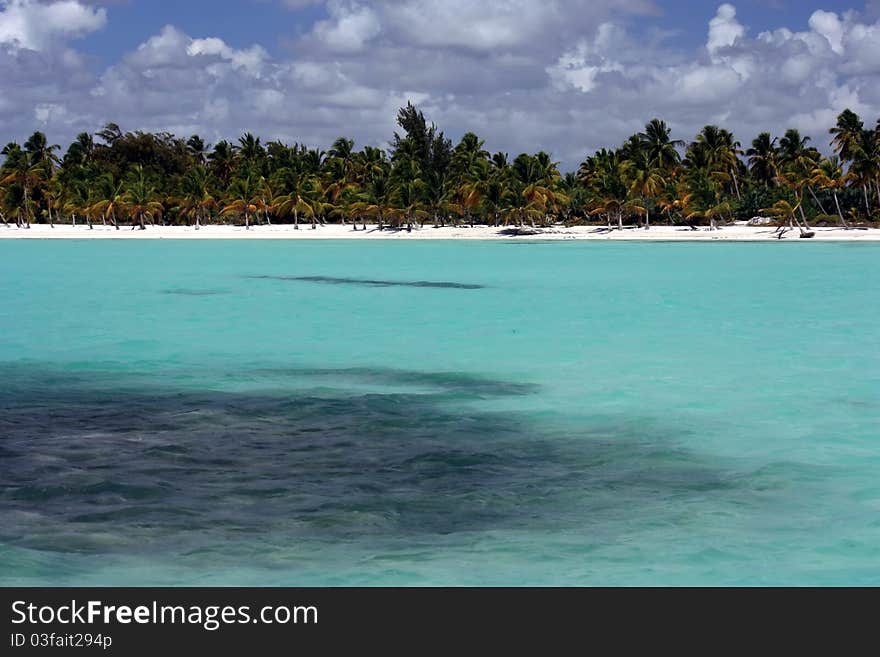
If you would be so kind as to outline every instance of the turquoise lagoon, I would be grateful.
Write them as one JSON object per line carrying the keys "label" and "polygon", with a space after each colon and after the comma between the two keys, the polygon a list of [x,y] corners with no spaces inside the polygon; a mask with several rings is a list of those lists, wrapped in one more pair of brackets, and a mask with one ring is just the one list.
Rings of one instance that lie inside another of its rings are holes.
{"label": "turquoise lagoon", "polygon": [[268,241],[0,241],[0,585],[880,585],[880,244],[807,244]]}

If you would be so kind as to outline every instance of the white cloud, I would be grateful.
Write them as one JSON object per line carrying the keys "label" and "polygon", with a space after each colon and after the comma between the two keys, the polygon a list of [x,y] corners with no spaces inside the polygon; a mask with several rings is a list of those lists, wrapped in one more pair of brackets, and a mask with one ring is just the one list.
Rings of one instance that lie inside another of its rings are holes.
{"label": "white cloud", "polygon": [[319,38],[331,29],[367,33],[369,39],[377,35],[381,26],[397,44],[442,49],[452,48],[493,54],[526,47],[534,54],[555,47],[555,41],[563,36],[573,34],[586,27],[592,27],[609,14],[650,14],[659,11],[652,0],[597,0],[587,3],[570,0],[482,0],[478,2],[471,0],[372,0],[369,7],[340,0],[329,0],[328,5],[331,20],[319,22],[314,30]]}
{"label": "white cloud", "polygon": [[257,45],[247,49],[234,49],[230,47],[222,40],[218,38],[193,39],[187,47],[187,54],[192,57],[205,56],[218,56],[222,60],[229,62],[236,68],[255,76],[259,75],[264,63],[268,58],[267,52],[261,47]]}
{"label": "white cloud", "polygon": [[105,9],[91,7],[77,0],[59,0],[47,3],[43,3],[32,0],[0,0],[0,43],[37,51],[46,50],[55,40],[82,36],[105,27],[107,18]]}
{"label": "white cloud", "polygon": [[844,30],[843,24],[837,14],[821,10],[814,12],[809,21],[809,25],[812,31],[824,37],[828,42],[832,50],[837,54],[843,54],[843,46],[842,41]]}
{"label": "white cloud", "polygon": [[880,115],[880,24],[857,13],[814,12],[804,30],[782,28],[753,35],[739,22],[733,5],[721,5],[708,27],[705,44],[685,49],[671,38],[655,37],[631,16],[651,12],[653,4],[640,0],[609,1],[550,0],[540,3],[506,0],[430,2],[426,0],[333,0],[327,4],[327,14],[292,46],[292,54],[274,58],[259,45],[237,49],[218,37],[194,38],[173,25],[164,28],[103,71],[91,72],[89,60],[67,47],[0,51],[0,121],[10,138],[22,139],[35,128],[46,129],[53,142],[65,143],[80,130],[93,130],[111,119],[126,129],[169,130],[184,135],[198,132],[211,142],[250,130],[268,139],[276,138],[325,147],[342,132],[360,144],[384,145],[394,132],[396,109],[412,99],[454,139],[471,129],[486,140],[487,149],[511,152],[549,150],[570,169],[591,149],[616,145],[655,116],[666,119],[679,138],[691,138],[705,123],[724,123],[745,145],[760,131],[797,127],[814,136],[814,144],[827,149],[828,129],[839,111],[849,106],[871,123]]}
{"label": "white cloud", "polygon": [[342,2],[334,1],[329,4],[330,19],[319,21],[314,28],[315,37],[332,51],[341,52],[357,52],[363,49],[364,45],[379,34],[381,30],[380,22],[373,10],[368,7],[357,5],[350,5]]}
{"label": "white cloud", "polygon": [[727,48],[732,46],[745,35],[745,28],[736,20],[737,10],[732,4],[722,4],[718,9],[716,15],[709,23],[709,34],[707,48],[712,55],[722,48]]}
{"label": "white cloud", "polygon": [[[609,123],[597,113],[603,105],[607,113],[632,118],[633,129],[655,115],[667,118],[683,137],[690,137],[706,122],[725,122],[746,143],[760,131],[769,129],[778,134],[788,127],[797,127],[813,135],[819,148],[827,148],[827,133],[838,113],[849,106],[872,123],[880,112],[880,24],[864,24],[853,11],[843,16],[819,10],[811,16],[808,31],[798,32],[783,28],[751,38],[737,19],[735,7],[724,4],[711,21],[705,54],[675,59],[669,51],[662,52],[619,33],[610,45],[603,36],[603,28],[565,53],[547,70],[553,80],[582,98],[567,101],[597,126]],[[594,148],[608,142],[591,136],[583,142]]]}

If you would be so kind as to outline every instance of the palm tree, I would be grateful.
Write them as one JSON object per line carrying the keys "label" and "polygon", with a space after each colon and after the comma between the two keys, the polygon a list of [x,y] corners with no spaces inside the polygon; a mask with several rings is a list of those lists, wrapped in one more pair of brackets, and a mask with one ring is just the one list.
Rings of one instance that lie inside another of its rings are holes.
{"label": "palm tree", "polygon": [[136,164],[127,180],[126,191],[123,197],[124,207],[132,221],[132,230],[139,226],[141,230],[146,230],[145,220],[152,220],[164,212],[164,207],[158,200],[156,189],[151,183],[142,166]]}
{"label": "palm tree", "polygon": [[625,214],[636,214],[644,212],[644,208],[637,205],[634,201],[628,200],[624,200],[614,197],[602,197],[596,204],[591,214],[606,217],[610,228],[612,219],[616,217],[618,231],[623,229],[622,219]]}
{"label": "palm tree", "polygon": [[808,190],[817,206],[826,215],[824,209],[812,189],[810,184],[811,174],[821,157],[819,153],[815,148],[807,147],[810,137],[801,135],[797,129],[788,129],[780,142],[780,158],[781,170],[776,178],[779,182],[795,191],[796,207],[799,211],[804,224],[808,225],[802,202],[804,189]]}
{"label": "palm tree", "polygon": [[265,155],[265,151],[261,144],[260,138],[254,136],[252,133],[248,132],[239,138],[238,145],[234,149],[245,167],[253,169],[255,167],[259,168],[262,160]]}
{"label": "palm tree", "polygon": [[666,182],[659,168],[655,166],[656,161],[647,149],[641,151],[632,159],[625,162],[622,170],[623,176],[628,185],[630,193],[637,197],[641,197],[644,201],[645,225],[646,230],[650,230],[650,207],[654,200],[664,189]]}
{"label": "palm tree", "polygon": [[424,209],[423,201],[425,190],[425,183],[420,179],[416,178],[408,180],[402,180],[396,183],[392,195],[394,206],[393,216],[397,227],[406,222],[408,232],[412,230],[414,223],[422,220],[429,215]]}
{"label": "palm tree", "polygon": [[73,143],[69,146],[68,150],[63,159],[63,166],[85,165],[91,162],[94,154],[95,148],[94,140],[91,134],[82,131],[77,137]]}
{"label": "palm tree", "polygon": [[381,171],[373,173],[361,188],[356,200],[350,207],[350,212],[355,216],[368,217],[375,217],[379,230],[383,230],[386,217],[391,217],[394,213],[392,202],[392,189],[387,172]]}
{"label": "palm tree", "polygon": [[7,207],[7,197],[8,193],[6,188],[0,185],[0,220],[8,229],[9,225],[5,215],[5,211]]}
{"label": "palm tree", "polygon": [[45,134],[39,131],[34,133],[24,144],[24,150],[30,154],[31,164],[35,165],[44,163],[51,166],[60,164],[60,160],[54,153],[60,149],[60,145],[49,145]]}
{"label": "palm tree", "polygon": [[71,217],[72,226],[76,226],[76,218],[78,214],[85,219],[90,230],[94,229],[92,219],[95,212],[94,207],[97,200],[87,181],[82,179],[78,179],[73,181],[65,187],[65,193],[62,207]]}
{"label": "palm tree", "polygon": [[236,166],[235,159],[235,152],[234,148],[228,141],[222,140],[216,144],[211,152],[207,157],[209,164],[209,170],[216,178],[221,188],[225,189],[229,187]]}
{"label": "palm tree", "polygon": [[852,161],[859,141],[864,128],[863,122],[858,115],[847,108],[838,116],[836,126],[828,130],[833,137],[831,143],[843,163]]}
{"label": "palm tree", "polygon": [[104,128],[96,133],[96,136],[100,137],[106,144],[106,145],[111,147],[123,138],[123,134],[119,126],[115,123],[107,123]]}
{"label": "palm tree", "polygon": [[729,201],[725,198],[724,191],[726,184],[730,182],[730,175],[723,170],[713,169],[707,164],[698,162],[693,154],[689,154],[690,165],[680,191],[680,204],[686,220],[691,223],[693,229],[695,219],[707,220],[709,224],[709,231],[718,230],[717,224],[719,219],[732,214],[732,207]]}
{"label": "palm tree", "polygon": [[638,135],[642,148],[647,154],[648,159],[657,169],[668,170],[679,164],[681,157],[677,148],[685,145],[684,140],[671,140],[671,130],[664,121],[654,118],[645,127],[645,131]]}
{"label": "palm tree", "polygon": [[250,229],[250,217],[266,209],[260,188],[260,180],[253,172],[249,172],[244,176],[235,180],[228,191],[226,204],[220,213],[224,216],[237,216],[244,218],[246,231]]}
{"label": "palm tree", "polygon": [[870,221],[872,213],[869,197],[869,191],[873,186],[877,192],[878,203],[880,203],[880,141],[873,130],[863,130],[853,148],[852,155],[852,161],[849,171],[853,183],[861,187],[863,192],[866,214]]}
{"label": "palm tree", "polygon": [[319,174],[324,165],[326,157],[326,153],[318,149],[308,149],[300,156],[305,170],[306,171],[314,175]]}
{"label": "palm tree", "polygon": [[195,225],[195,230],[199,230],[202,222],[209,216],[210,211],[216,207],[217,203],[210,190],[210,177],[205,167],[199,165],[187,171],[182,182],[181,214],[189,220],[193,218]]}
{"label": "palm tree", "polygon": [[485,142],[472,132],[467,132],[453,151],[451,166],[453,174],[460,177],[466,177],[472,172],[489,161],[489,154],[483,147]]}
{"label": "palm tree", "polygon": [[54,228],[55,218],[53,215],[53,208],[57,211],[59,208],[59,202],[63,195],[63,188],[59,178],[56,174],[47,183],[43,191],[46,203],[48,219],[51,228]]}
{"label": "palm tree", "polygon": [[682,201],[685,217],[690,223],[696,219],[709,220],[710,230],[717,230],[717,224],[718,220],[731,213],[732,209],[729,201],[721,201],[702,206],[695,202],[695,195],[686,195]]}
{"label": "palm tree", "polygon": [[204,140],[198,135],[193,135],[186,141],[187,150],[190,155],[197,166],[203,166],[207,163],[208,150],[208,146]]}
{"label": "palm tree", "polygon": [[340,176],[343,180],[348,181],[352,179],[354,174],[355,160],[354,141],[340,136],[333,144],[327,154],[328,159],[337,163],[339,167]]}
{"label": "palm tree", "polygon": [[808,136],[802,136],[798,130],[793,128],[787,130],[785,134],[779,142],[779,152],[782,165],[791,164],[798,164],[800,160],[808,155],[808,149],[807,145],[812,139]]}
{"label": "palm tree", "polygon": [[[737,174],[740,164],[739,157],[742,153],[739,142],[735,140],[733,134],[727,130],[714,125],[706,125],[698,135],[696,141],[689,146],[687,160],[704,162],[706,167],[710,170],[726,176],[726,180],[732,182],[737,199],[741,199],[740,191]],[[715,176],[720,180],[723,176]]]}
{"label": "palm tree", "polygon": [[[613,218],[617,218],[617,226],[619,230],[623,230],[623,214],[633,211],[633,205],[628,198],[628,189],[623,176],[623,163],[621,151],[610,151],[606,149],[602,149],[581,164],[577,176],[579,181],[590,190],[591,194],[595,200],[593,209],[590,214],[594,215],[605,216],[610,230]],[[639,208],[637,212],[643,212],[643,208]]]}
{"label": "palm tree", "polygon": [[847,187],[851,176],[844,174],[843,168],[837,156],[833,156],[829,158],[823,158],[813,170],[810,182],[822,189],[829,190],[832,192],[838,214],[842,224],[848,230],[850,227],[844,216],[839,203],[838,192]]}
{"label": "palm tree", "polygon": [[0,184],[6,185],[13,184],[18,185],[21,190],[21,200],[19,208],[17,224],[20,227],[23,223],[25,228],[30,228],[30,220],[32,212],[31,190],[45,177],[46,169],[43,161],[33,164],[29,153],[21,148],[17,143],[12,142],[2,149],[2,155],[7,157],[3,164]]}
{"label": "palm tree", "polygon": [[95,195],[99,198],[91,207],[89,214],[96,213],[101,215],[102,222],[106,224],[106,218],[110,218],[112,225],[118,230],[117,210],[123,211],[125,207],[126,184],[120,180],[115,180],[112,174],[108,173],[100,177],[97,182]]}
{"label": "palm tree", "polygon": [[793,207],[787,200],[781,199],[774,204],[771,208],[765,208],[760,211],[778,219],[778,224],[777,233],[780,239],[789,228],[793,229],[796,224],[802,235],[806,234],[804,229],[800,225],[797,218],[797,214],[799,203]]}
{"label": "palm tree", "polygon": [[293,216],[294,220],[294,229],[299,231],[299,219],[301,215],[314,219],[316,213],[311,195],[314,191],[312,180],[304,173],[295,171],[291,169],[283,169],[276,174],[276,178],[280,187],[287,192],[272,200],[272,212],[279,217]]}
{"label": "palm tree", "polygon": [[775,185],[779,172],[779,155],[776,145],[777,140],[767,132],[763,132],[754,139],[751,147],[746,153],[749,160],[750,170],[754,179],[768,187]]}

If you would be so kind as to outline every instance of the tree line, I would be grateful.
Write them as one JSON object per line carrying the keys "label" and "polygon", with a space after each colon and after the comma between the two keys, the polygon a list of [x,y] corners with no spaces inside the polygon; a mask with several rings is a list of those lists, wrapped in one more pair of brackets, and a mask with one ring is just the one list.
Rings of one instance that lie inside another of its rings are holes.
{"label": "tree line", "polygon": [[468,131],[456,145],[410,103],[396,117],[401,131],[395,134],[388,150],[367,146],[357,151],[351,138],[338,138],[327,151],[275,141],[265,143],[249,132],[234,143],[224,140],[210,146],[197,134],[185,140],[169,133],[125,132],[112,122],[95,134],[81,133],[64,153],[37,131],[22,145],[12,142],[3,147],[0,171],[0,220],[27,229],[32,222],[145,227],[155,223],[196,226],[219,222],[236,222],[245,225],[280,223],[320,225],[330,222],[349,224],[356,230],[370,222],[382,229],[409,229],[427,223],[438,225],[540,226],[596,223],[611,231],[633,225],[648,229],[653,222],[717,228],[719,224],[761,216],[775,219],[780,230],[832,224],[847,228],[880,221],[880,120],[871,128],[853,111],[844,110],[828,133],[834,155],[824,156],[795,128],[778,138],[763,132],[746,149],[727,129],[707,124],[691,142],[673,139],[667,123],[655,118],[617,149],[603,149],[587,157],[576,171],[563,174],[548,153],[520,154],[512,159],[505,152],[489,153],[478,135]]}

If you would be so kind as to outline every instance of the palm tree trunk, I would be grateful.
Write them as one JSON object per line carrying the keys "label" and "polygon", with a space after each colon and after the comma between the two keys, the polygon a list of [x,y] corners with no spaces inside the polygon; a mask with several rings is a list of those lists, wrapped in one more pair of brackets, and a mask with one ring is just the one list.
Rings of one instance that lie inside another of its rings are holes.
{"label": "palm tree trunk", "polygon": [[139,217],[140,229],[142,230],[146,230],[144,213],[142,211],[140,214],[139,212]]}
{"label": "palm tree trunk", "polygon": [[824,207],[819,200],[816,195],[812,187],[808,185],[807,187],[814,201],[823,214],[828,214]]}
{"label": "palm tree trunk", "polygon": [[249,214],[246,210],[245,212],[246,230],[249,230]]}
{"label": "palm tree trunk", "polygon": [[810,229],[805,213],[803,209],[802,203],[799,207],[799,209],[804,226],[808,229]]}
{"label": "palm tree trunk", "polygon": [[849,224],[847,223],[841,210],[836,190],[834,190],[833,195],[835,202],[836,208],[841,221],[845,228],[848,229],[850,228]]}
{"label": "palm tree trunk", "polygon": [[650,228],[650,217],[649,210],[647,207],[647,203],[646,206],[646,217],[645,230],[649,230]]}
{"label": "palm tree trunk", "polygon": [[72,227],[75,227],[76,225],[76,216],[75,212],[71,214],[72,222]]}
{"label": "palm tree trunk", "polygon": [[737,199],[741,201],[741,195],[737,177],[734,169],[731,169],[731,173]]}
{"label": "palm tree trunk", "polygon": [[298,212],[295,208],[294,211],[294,218],[295,222],[294,227],[295,230],[299,230],[298,219]]}
{"label": "palm tree trunk", "polygon": [[871,214],[868,193],[867,189],[867,185],[863,185],[863,189],[864,199],[867,217],[870,218]]}
{"label": "palm tree trunk", "polygon": [[116,230],[120,229],[118,220],[117,219],[115,215],[115,211],[114,209],[111,213],[112,222]]}
{"label": "palm tree trunk", "polygon": [[3,224],[8,228],[9,225],[7,220],[2,212],[0,212],[0,220],[2,220]]}
{"label": "palm tree trunk", "polygon": [[622,218],[622,212],[618,210],[617,214],[618,224],[618,230],[622,230],[623,229]]}
{"label": "palm tree trunk", "polygon": [[[24,190],[24,219],[26,224],[25,228],[30,228],[31,226],[30,204],[28,200],[27,193],[27,183],[23,184]],[[870,212],[867,214],[871,214]]]}

